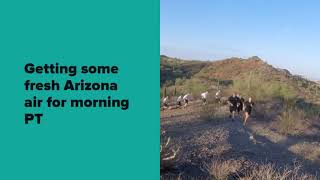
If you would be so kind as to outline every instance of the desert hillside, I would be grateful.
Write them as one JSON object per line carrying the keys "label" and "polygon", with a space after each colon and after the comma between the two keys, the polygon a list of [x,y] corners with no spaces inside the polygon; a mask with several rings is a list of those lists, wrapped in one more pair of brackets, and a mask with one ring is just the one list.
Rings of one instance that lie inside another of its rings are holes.
{"label": "desert hillside", "polygon": [[[161,121],[161,179],[264,179],[269,180],[292,179],[319,179],[320,167],[320,87],[318,83],[306,79],[298,75],[294,75],[287,70],[274,67],[258,57],[252,57],[247,59],[231,58],[219,61],[187,61],[161,55],[161,83],[161,97],[169,96],[166,108],[161,101],[160,115]],[[243,124],[243,111],[236,115],[235,119],[229,118],[229,107],[225,100],[234,92],[240,93],[246,99],[251,96],[255,103],[252,113],[246,125]],[[177,96],[190,93],[192,97],[189,104],[183,103],[180,107],[176,102]],[[219,88],[222,92],[222,102],[217,102],[214,95]],[[205,105],[200,99],[200,93],[208,91],[208,97]]]}
{"label": "desert hillside", "polygon": [[[274,67],[258,57],[254,56],[247,59],[233,58],[217,61],[191,61],[174,58],[162,55],[160,61],[161,66],[160,69],[161,79],[160,83],[162,96],[164,96],[164,90],[166,87],[166,95],[174,95],[188,93],[199,94],[201,91],[223,89],[227,91],[242,91],[246,94],[249,88],[253,89],[258,88],[261,92],[261,88],[265,88],[271,93],[278,93],[275,92],[277,88],[282,90],[304,99],[315,102],[319,101],[320,95],[320,85],[317,83],[309,80],[298,75],[293,75],[287,70]],[[260,96],[272,96],[269,94],[258,94],[252,93],[251,96],[256,96],[257,99],[262,98]],[[264,86],[260,86],[260,84],[264,84]]]}

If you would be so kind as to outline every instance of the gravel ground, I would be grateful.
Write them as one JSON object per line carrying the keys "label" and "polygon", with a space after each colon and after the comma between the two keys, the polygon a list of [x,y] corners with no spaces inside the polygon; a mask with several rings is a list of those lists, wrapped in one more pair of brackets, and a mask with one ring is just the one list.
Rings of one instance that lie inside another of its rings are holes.
{"label": "gravel ground", "polygon": [[[218,117],[210,120],[204,120],[200,118],[200,114],[202,106],[200,102],[192,102],[189,107],[161,111],[161,130],[166,132],[165,135],[172,138],[172,142],[180,146],[180,150],[177,163],[174,168],[161,172],[162,179],[175,179],[180,176],[183,179],[208,179],[208,173],[206,170],[207,165],[213,161],[218,159],[227,160],[235,160],[244,164],[253,164],[274,163],[276,168],[283,168],[286,166],[292,166],[295,161],[300,162],[305,172],[315,174],[320,170],[320,164],[318,159],[312,159],[305,157],[307,153],[304,154],[297,151],[305,146],[298,144],[304,141],[303,137],[289,137],[281,135],[272,129],[265,120],[260,120],[259,117],[252,117],[246,127],[242,126],[241,118],[237,117],[234,121],[228,118],[227,107],[224,106],[219,109]],[[319,148],[317,137],[310,145],[305,147]],[[318,154],[312,154],[312,157],[320,158],[320,150]],[[242,169],[250,168],[249,166],[243,165]]]}

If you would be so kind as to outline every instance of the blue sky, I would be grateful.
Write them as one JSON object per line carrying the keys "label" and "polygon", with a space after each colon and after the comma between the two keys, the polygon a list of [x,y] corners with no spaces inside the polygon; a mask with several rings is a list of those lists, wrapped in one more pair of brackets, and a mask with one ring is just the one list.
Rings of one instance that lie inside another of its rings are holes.
{"label": "blue sky", "polygon": [[258,56],[269,63],[277,67],[288,69],[293,73],[302,75],[310,79],[316,80],[320,80],[320,1],[314,0],[303,1],[301,0],[199,0],[160,0],[160,53],[170,56],[188,59],[211,60],[215,60],[230,57],[243,57]]}

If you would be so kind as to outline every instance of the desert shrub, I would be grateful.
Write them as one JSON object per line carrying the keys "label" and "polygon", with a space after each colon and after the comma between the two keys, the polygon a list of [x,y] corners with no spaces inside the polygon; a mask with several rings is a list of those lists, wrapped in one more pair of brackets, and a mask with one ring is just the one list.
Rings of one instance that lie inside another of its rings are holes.
{"label": "desert shrub", "polygon": [[240,168],[241,164],[238,162],[234,160],[227,160],[225,161],[219,160],[215,161],[214,161],[208,166],[207,164],[206,169],[206,170],[209,174],[211,179],[216,180],[227,180],[232,174],[236,174],[237,170]]}
{"label": "desert shrub", "polygon": [[308,120],[317,120],[320,116],[320,110],[319,105],[317,105],[312,103],[308,103],[306,102],[302,99],[297,100],[296,98],[288,98],[283,101],[283,108],[282,112],[279,117],[280,123],[279,127],[281,133],[289,135],[295,135],[300,133],[307,128],[308,128],[309,124],[308,125]]}
{"label": "desert shrub", "polygon": [[279,132],[286,135],[296,135],[301,133],[306,127],[305,128],[306,124],[302,122],[304,121],[305,115],[304,111],[299,109],[294,105],[290,104],[285,104],[282,112],[279,116]]}
{"label": "desert shrub", "polygon": [[215,103],[213,103],[209,102],[209,103],[202,106],[200,112],[199,110],[200,116],[200,118],[204,120],[212,120],[218,117],[218,108],[219,108],[217,104]]}
{"label": "desert shrub", "polygon": [[167,170],[176,166],[176,162],[178,161],[179,154],[178,154],[180,149],[179,144],[175,142],[172,142],[171,138],[166,136],[166,135],[165,131],[162,131],[161,134],[160,154],[160,170]]}
{"label": "desert shrub", "polygon": [[320,107],[315,105],[309,107],[303,108],[304,113],[305,111],[306,116],[310,118],[314,118],[315,119],[320,117]]}
{"label": "desert shrub", "polygon": [[292,168],[285,167],[284,169],[278,169],[272,164],[264,164],[260,165],[251,163],[249,161],[249,167],[243,167],[243,164],[235,160],[230,160],[222,161],[218,160],[213,162],[210,166],[206,166],[206,169],[211,179],[216,180],[238,179],[243,180],[298,180],[296,179],[303,180],[316,180],[316,177],[312,175],[300,172],[301,168],[301,165],[295,162]]}
{"label": "desert shrub", "polygon": [[300,142],[302,143],[297,143],[289,147],[288,150],[294,153],[295,154],[300,156],[308,160],[315,162],[319,161],[320,157],[320,149],[318,143],[310,142]]}
{"label": "desert shrub", "polygon": [[160,88],[160,97],[170,96],[168,97],[172,98],[174,96],[178,96],[186,93],[185,90],[184,92],[180,86],[170,86],[168,87],[164,87]]}
{"label": "desert shrub", "polygon": [[287,101],[295,101],[297,96],[297,94],[294,89],[294,88],[288,85],[284,84],[280,85],[280,86],[278,90],[279,90],[278,94],[279,92],[278,97],[280,97],[282,100]]}
{"label": "desert shrub", "polygon": [[239,92],[244,95],[248,97],[252,97],[257,101],[264,101],[272,99],[272,98],[289,99],[296,97],[297,94],[293,87],[287,84],[282,84],[281,82],[277,81],[268,81],[266,80],[258,74],[252,74],[254,75],[246,76],[238,80],[235,80],[233,86],[233,90]]}
{"label": "desert shrub", "polygon": [[174,80],[168,80],[164,82],[163,86],[166,87],[171,86],[175,84]]}
{"label": "desert shrub", "polygon": [[239,179],[246,180],[254,180],[258,179],[265,180],[283,180],[289,177],[290,171],[286,170],[279,172],[276,170],[272,164],[268,164],[264,165],[256,166],[256,167],[252,169],[252,171],[247,173],[245,176],[245,177]]}
{"label": "desert shrub", "polygon": [[199,94],[208,90],[209,88],[208,84],[203,82],[199,79],[194,78],[192,79],[186,80],[185,86],[185,90],[189,93],[194,94]]}
{"label": "desert shrub", "polygon": [[275,168],[273,164],[258,165],[251,170],[250,172],[246,173],[244,177],[238,179],[243,180],[292,180],[316,180],[316,177],[308,174],[304,174],[300,172],[301,168],[300,164],[295,163],[293,168],[289,168],[279,169]]}
{"label": "desert shrub", "polygon": [[185,78],[181,79],[183,78],[176,78],[175,83],[175,85],[179,85],[179,86],[183,85],[186,80]]}
{"label": "desert shrub", "polygon": [[263,119],[267,118],[268,116],[268,110],[266,106],[264,104],[258,103],[259,104],[255,104],[254,109],[254,111],[253,116],[256,117]]}
{"label": "desert shrub", "polygon": [[305,100],[301,99],[299,99],[296,104],[297,104],[297,107],[305,112],[306,117],[310,119],[318,119],[320,116],[320,105],[311,103],[305,102]]}

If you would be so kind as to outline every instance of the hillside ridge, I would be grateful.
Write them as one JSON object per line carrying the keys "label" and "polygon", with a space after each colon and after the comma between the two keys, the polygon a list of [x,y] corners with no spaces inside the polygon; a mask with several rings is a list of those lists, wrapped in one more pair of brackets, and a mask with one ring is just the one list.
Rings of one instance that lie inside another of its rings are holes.
{"label": "hillside ridge", "polygon": [[303,98],[312,96],[313,99],[317,98],[320,93],[320,84],[309,80],[299,75],[292,74],[289,70],[275,67],[269,64],[264,60],[257,56],[253,56],[246,59],[243,58],[233,57],[221,60],[213,61],[207,61],[187,60],[161,55],[160,58],[160,68],[161,78],[160,87],[167,87],[174,86],[183,90],[184,91],[202,91],[210,88],[212,89],[216,89],[220,87],[229,87],[236,82],[247,81],[252,78],[255,78],[255,82],[261,82],[276,83],[285,85],[290,89],[294,90],[297,95]]}

